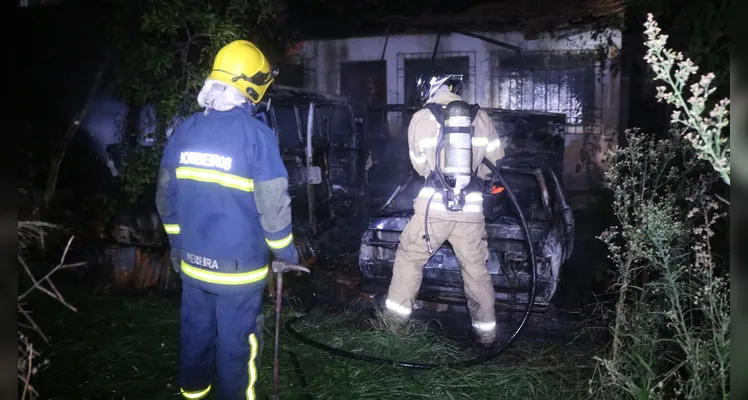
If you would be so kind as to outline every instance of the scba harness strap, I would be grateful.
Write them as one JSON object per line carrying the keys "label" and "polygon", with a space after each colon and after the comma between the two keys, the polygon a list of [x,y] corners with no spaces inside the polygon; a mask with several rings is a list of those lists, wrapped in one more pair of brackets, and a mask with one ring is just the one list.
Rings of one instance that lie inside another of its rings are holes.
{"label": "scba harness strap", "polygon": [[[432,114],[440,124],[440,128],[443,127],[444,125],[445,113],[446,105],[435,103],[427,103],[425,106]],[[474,104],[470,106],[471,108],[471,112],[470,117],[471,123],[474,121],[480,108],[479,104]],[[440,129],[440,135],[442,134]]]}
{"label": "scba harness strap", "polygon": [[[427,176],[425,184],[442,193],[441,198],[446,210],[450,210],[449,204],[455,201],[453,192],[451,187],[445,186],[439,171],[434,170]],[[442,142],[444,135],[446,105],[434,103],[427,103],[425,106],[431,113],[439,125],[437,137],[436,158],[438,162],[441,149],[438,144]],[[471,174],[470,183],[460,191],[463,202],[469,192],[478,192],[482,191],[482,186],[474,171]],[[477,103],[470,106],[470,124],[474,122],[480,107]],[[449,177],[445,177],[447,185],[455,186],[455,182],[450,182]]]}

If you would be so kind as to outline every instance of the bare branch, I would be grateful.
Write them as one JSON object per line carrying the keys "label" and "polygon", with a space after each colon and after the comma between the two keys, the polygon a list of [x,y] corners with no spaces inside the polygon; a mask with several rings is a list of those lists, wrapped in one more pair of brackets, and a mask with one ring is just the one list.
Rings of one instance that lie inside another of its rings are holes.
{"label": "bare branch", "polygon": [[71,245],[73,240],[74,240],[74,236],[71,236],[67,243],[60,260],[59,265],[65,264],[64,263],[64,262],[67,256],[67,254]]}
{"label": "bare branch", "polygon": [[43,333],[42,329],[38,326],[29,313],[29,312],[24,309],[20,307],[19,306],[18,310],[29,322],[32,326],[34,331],[36,331],[42,338],[45,342],[49,342],[48,337]]}
{"label": "bare branch", "polygon": [[[68,240],[58,264],[42,277],[38,279],[33,273],[23,255],[34,240],[39,240],[45,228],[57,228],[53,225],[36,221],[32,222],[22,221],[18,223],[18,246],[19,250],[18,263],[31,281],[31,287],[18,296],[18,303],[17,310],[20,320],[22,316],[26,323],[19,321],[19,329],[25,329],[36,332],[48,344],[49,339],[32,317],[31,312],[25,309],[23,301],[31,292],[36,291],[41,292],[51,297],[61,304],[75,312],[76,308],[67,302],[52,280],[52,275],[62,269],[80,266],[86,264],[85,262],[66,264],[65,261],[75,236],[71,236]],[[24,384],[21,399],[38,399],[38,394],[31,384],[31,378],[39,369],[33,365],[34,358],[40,354],[34,348],[30,340],[19,330],[18,335],[18,380]]]}
{"label": "bare branch", "polygon": [[33,344],[29,343],[28,346],[28,355],[26,369],[27,367],[27,373],[24,382],[24,388],[21,400],[25,400],[30,384],[31,374],[33,370],[32,361],[33,355]]}
{"label": "bare branch", "polygon": [[25,297],[36,289],[41,289],[42,291],[46,291],[46,289],[41,288],[40,284],[45,281],[48,281],[51,276],[56,272],[61,269],[80,266],[85,264],[85,262],[76,263],[72,264],[64,264],[64,261],[74,238],[72,235],[66,246],[61,259],[60,263],[43,277],[41,279],[37,280],[30,276],[34,282],[33,286],[25,291],[23,294],[18,297],[19,301],[25,298]]}
{"label": "bare branch", "polygon": [[[23,266],[27,274],[31,279],[34,287],[35,286],[36,286],[38,282],[22,257],[19,256],[18,259],[19,263]],[[19,302],[22,298],[23,297],[19,297]]]}

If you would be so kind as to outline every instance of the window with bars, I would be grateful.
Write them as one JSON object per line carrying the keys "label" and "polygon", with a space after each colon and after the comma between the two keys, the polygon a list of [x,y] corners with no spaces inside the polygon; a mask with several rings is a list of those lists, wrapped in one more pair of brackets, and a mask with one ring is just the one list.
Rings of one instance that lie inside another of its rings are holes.
{"label": "window with bars", "polygon": [[531,110],[566,114],[568,124],[583,125],[594,125],[598,112],[596,106],[597,74],[598,68],[594,52],[539,52],[527,54],[494,53],[492,57],[492,87],[498,108],[510,110]]}

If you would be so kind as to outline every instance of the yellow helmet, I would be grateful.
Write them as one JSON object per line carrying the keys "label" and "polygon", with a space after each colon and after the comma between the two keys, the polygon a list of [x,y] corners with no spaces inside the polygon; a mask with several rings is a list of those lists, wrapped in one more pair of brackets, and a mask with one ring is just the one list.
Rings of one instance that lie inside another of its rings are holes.
{"label": "yellow helmet", "polygon": [[219,50],[214,60],[213,67],[208,79],[218,80],[237,88],[253,103],[258,103],[262,98],[268,87],[273,81],[278,71],[272,67],[262,52],[252,43],[246,40],[237,40],[228,44]]}

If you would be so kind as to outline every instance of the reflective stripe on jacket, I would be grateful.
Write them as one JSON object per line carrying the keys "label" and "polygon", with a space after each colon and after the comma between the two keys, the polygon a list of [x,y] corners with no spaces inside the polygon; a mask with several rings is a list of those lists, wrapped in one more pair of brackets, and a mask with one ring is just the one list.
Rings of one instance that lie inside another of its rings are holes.
{"label": "reflective stripe on jacket", "polygon": [[181,270],[184,283],[198,286],[208,291],[220,293],[235,290],[247,290],[247,285],[263,287],[268,273],[269,249],[275,252],[276,256],[294,262],[296,255],[292,232],[290,201],[287,191],[288,175],[280,155],[277,138],[272,130],[249,113],[247,106],[221,111],[198,112],[186,120],[169,138],[162,160],[162,173],[170,175],[160,211],[164,225],[173,247],[183,250],[189,257],[182,256]]}
{"label": "reflective stripe on jacket", "polygon": [[[429,187],[423,187],[418,195],[419,199],[431,199],[429,206],[430,210],[437,210],[446,211],[441,192]],[[483,199],[482,192],[469,192],[465,197],[465,204],[462,212],[467,213],[479,213],[482,218],[483,208]]]}
{"label": "reflective stripe on jacket", "polygon": [[447,220],[471,222],[480,222],[484,221],[483,205],[483,197],[481,192],[471,192],[466,195],[465,200],[465,204],[462,211],[449,211],[445,208],[441,192],[430,187],[423,187],[414,201],[414,211],[424,214],[428,204],[429,214],[429,219],[433,217],[438,219]]}

